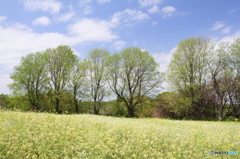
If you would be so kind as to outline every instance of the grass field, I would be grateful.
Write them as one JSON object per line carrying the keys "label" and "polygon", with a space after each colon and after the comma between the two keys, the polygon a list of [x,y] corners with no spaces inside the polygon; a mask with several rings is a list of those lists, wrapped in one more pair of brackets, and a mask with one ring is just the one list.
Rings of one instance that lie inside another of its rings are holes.
{"label": "grass field", "polygon": [[[132,119],[87,115],[60,115],[40,113],[27,113],[4,111],[0,111],[0,158],[13,159],[36,158],[49,159],[96,158],[121,158],[119,159],[135,158],[139,159],[144,158],[164,159],[177,158],[191,158],[195,159],[200,158],[240,158],[240,122],[214,122],[192,121],[180,121],[157,119]],[[210,155],[210,150],[217,151],[237,151],[239,155]]]}

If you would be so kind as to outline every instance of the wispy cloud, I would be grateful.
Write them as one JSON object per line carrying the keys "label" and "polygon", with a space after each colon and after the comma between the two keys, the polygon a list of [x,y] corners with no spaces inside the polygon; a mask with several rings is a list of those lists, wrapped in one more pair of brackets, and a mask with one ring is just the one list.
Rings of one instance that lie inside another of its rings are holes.
{"label": "wispy cloud", "polygon": [[151,14],[156,13],[160,13],[159,7],[155,5],[147,11]]}
{"label": "wispy cloud", "polygon": [[54,13],[59,13],[62,7],[62,3],[56,0],[25,0],[23,1],[24,7],[27,10],[34,11],[38,10],[47,11],[53,14]]}
{"label": "wispy cloud", "polygon": [[115,26],[120,24],[121,22],[121,24],[130,25],[135,22],[139,22],[145,20],[150,19],[150,16],[148,14],[144,13],[141,11],[127,9],[125,10],[124,11],[115,13],[111,18],[111,23]]}
{"label": "wispy cloud", "polygon": [[62,13],[58,19],[60,22],[65,22],[71,19],[75,14],[75,12],[71,11],[70,12],[63,14]]}
{"label": "wispy cloud", "polygon": [[233,14],[237,13],[238,9],[236,8],[233,9],[228,12],[229,14]]}
{"label": "wispy cloud", "polygon": [[81,10],[82,8],[82,13],[86,15],[87,14],[91,14],[92,12],[92,8],[90,4],[92,0],[81,0],[80,2],[79,0],[80,6]]}
{"label": "wispy cloud", "polygon": [[147,13],[151,14],[155,14],[156,13],[162,15],[163,18],[170,17],[174,15],[177,16],[184,16],[189,14],[192,12],[185,12],[177,11],[177,9],[176,8],[172,6],[168,6],[161,9],[158,9],[160,8],[156,5],[155,5],[147,11],[149,12]]}
{"label": "wispy cloud", "polygon": [[158,23],[155,21],[151,23],[153,24],[151,25],[156,25]]}
{"label": "wispy cloud", "polygon": [[16,23],[13,25],[13,29],[14,28],[18,30],[27,31],[31,32],[32,30],[32,29],[25,25],[20,23]]}
{"label": "wispy cloud", "polygon": [[121,40],[122,41],[117,41],[112,44],[111,47],[117,50],[119,50],[123,48],[127,43],[126,42]]}
{"label": "wispy cloud", "polygon": [[221,21],[217,21],[219,22],[214,23],[211,29],[209,29],[214,31],[224,27],[225,25],[225,23]]}
{"label": "wispy cloud", "polygon": [[138,1],[141,7],[144,7],[158,4],[162,2],[164,0],[140,0]]}
{"label": "wispy cloud", "polygon": [[222,33],[229,33],[231,31],[231,27],[229,26],[225,28],[222,30]]}
{"label": "wispy cloud", "polygon": [[45,16],[41,16],[43,17],[36,18],[33,22],[33,25],[39,25],[46,26],[50,24],[51,22],[49,18]]}
{"label": "wispy cloud", "polygon": [[5,16],[0,16],[0,22],[6,20],[8,18]]}
{"label": "wispy cloud", "polygon": [[111,1],[112,0],[97,0],[98,3],[103,4]]}

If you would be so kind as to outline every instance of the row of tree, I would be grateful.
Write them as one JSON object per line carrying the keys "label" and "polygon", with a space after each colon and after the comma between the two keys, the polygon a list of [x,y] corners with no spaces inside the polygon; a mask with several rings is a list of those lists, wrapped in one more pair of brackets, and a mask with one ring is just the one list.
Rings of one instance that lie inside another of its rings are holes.
{"label": "row of tree", "polygon": [[[178,119],[187,118],[200,120],[201,119],[216,119],[221,120],[227,117],[240,118],[240,38],[231,43],[224,42],[219,44],[214,43],[213,39],[207,38],[197,37],[187,39],[180,42],[174,52],[167,71],[163,74],[158,71],[159,68],[153,57],[146,51],[136,48],[130,47],[111,55],[106,49],[96,49],[90,50],[86,59],[80,60],[73,52],[69,46],[60,46],[56,48],[50,48],[42,52],[32,53],[22,57],[20,64],[14,68],[14,72],[10,75],[14,82],[9,86],[13,93],[15,101],[19,101],[21,95],[25,99],[20,103],[28,104],[32,110],[41,111],[55,111],[59,113],[66,111],[73,113],[81,113],[91,109],[91,113],[99,114],[100,110],[104,110],[106,114],[134,116],[150,116],[171,118]],[[159,94],[163,78],[168,83],[170,92],[166,92]],[[117,99],[105,102],[107,97]]]}
{"label": "row of tree", "polygon": [[233,43],[223,42],[219,44],[215,44],[210,38],[190,38],[180,42],[173,54],[173,56],[166,73],[167,81],[173,90],[173,92],[165,93],[159,96],[159,103],[160,110],[165,111],[165,116],[167,113],[172,117],[176,118],[189,117],[195,119],[217,118],[219,120],[230,116],[240,118],[240,44],[240,39],[235,39]]}
{"label": "row of tree", "polygon": [[81,102],[85,101],[89,101],[92,106],[94,114],[99,114],[104,98],[114,96],[123,102],[128,112],[128,117],[134,117],[138,107],[144,100],[148,96],[159,87],[162,81],[161,73],[158,70],[158,64],[155,62],[153,57],[146,51],[141,50],[137,48],[125,48],[122,52],[111,55],[106,49],[94,49],[89,51],[87,59],[79,60],[77,56],[73,54],[72,49],[68,46],[60,46],[56,48],[50,48],[42,52],[31,53],[23,57],[22,58],[19,65],[14,67],[14,70],[10,77],[15,81],[9,86],[15,96],[25,96],[25,99],[34,111],[55,111],[58,113],[62,113],[72,107],[75,109],[74,113],[80,113]]}

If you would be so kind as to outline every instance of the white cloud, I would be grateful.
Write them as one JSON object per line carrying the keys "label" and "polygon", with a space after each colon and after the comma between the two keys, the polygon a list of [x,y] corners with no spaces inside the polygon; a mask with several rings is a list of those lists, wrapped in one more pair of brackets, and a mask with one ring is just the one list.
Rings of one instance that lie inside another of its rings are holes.
{"label": "white cloud", "polygon": [[[11,83],[11,79],[9,79],[9,75],[5,75],[9,72],[12,71],[13,67],[18,64],[22,56],[34,52],[38,51],[42,51],[50,47],[54,48],[60,45],[66,45],[73,46],[82,43],[90,41],[97,42],[106,42],[114,40],[118,38],[115,34],[112,33],[111,28],[112,30],[110,23],[106,21],[87,19],[83,19],[73,24],[68,27],[70,35],[69,36],[63,34],[50,32],[46,33],[37,33],[35,32],[27,26],[19,23],[17,23],[10,27],[4,27],[0,26],[0,39],[1,43],[0,48],[0,53],[2,53],[0,57],[0,64],[1,68],[0,79],[0,90],[4,93],[9,93],[8,89],[6,85],[7,84]],[[119,47],[124,45],[124,42],[118,42]]]}
{"label": "white cloud", "polygon": [[41,51],[46,49],[47,48],[52,47],[56,47],[62,44],[64,44],[71,45],[75,43],[73,38],[67,37],[61,34],[55,33],[48,33],[40,34],[32,32],[28,27],[21,24],[17,24],[12,27],[8,28],[6,28],[0,27],[0,39],[1,43],[0,48],[0,55],[1,53],[0,60],[0,67],[2,71],[0,73],[0,93],[10,93],[8,88],[7,85],[8,84],[12,83],[12,81],[9,77],[9,72],[11,71],[12,73],[13,66],[18,65],[21,58],[21,57],[32,52]]}
{"label": "white cloud", "polygon": [[132,19],[137,21],[141,21],[146,19],[150,19],[150,16],[146,14],[141,12],[142,11],[138,11],[134,13],[137,13],[135,15]]}
{"label": "white cloud", "polygon": [[170,13],[175,11],[176,9],[175,8],[171,6],[167,6],[167,7],[162,8],[162,12],[165,13]]}
{"label": "white cloud", "polygon": [[[161,64],[160,65],[159,71],[162,72],[166,72],[168,68],[169,63],[171,62],[172,56],[172,55],[176,49],[176,47],[174,48],[168,53],[160,53],[152,54],[152,55],[157,63]],[[168,81],[164,81],[162,84],[162,86],[164,89],[164,91],[169,91],[168,88],[169,90],[169,86],[167,82]]]}
{"label": "white cloud", "polygon": [[147,51],[149,50],[146,49],[140,49],[142,52]]}
{"label": "white cloud", "polygon": [[111,23],[115,26],[121,23],[121,24],[130,25],[134,22],[138,22],[148,19],[150,19],[150,16],[148,14],[144,13],[141,11],[127,9],[125,10],[124,11],[115,13],[111,18]]}
{"label": "white cloud", "polygon": [[231,43],[235,40],[233,39],[240,38],[240,30],[236,32],[232,35],[221,38],[218,42],[218,43],[225,42],[230,42]]}
{"label": "white cloud", "polygon": [[8,18],[5,16],[0,16],[0,22],[6,20]]}
{"label": "white cloud", "polygon": [[36,18],[32,23],[34,25],[39,25],[46,26],[50,24],[51,22],[49,18],[45,16],[41,16],[43,17]]}
{"label": "white cloud", "polygon": [[[23,25],[18,24],[14,26],[7,28],[0,27],[0,41],[2,42],[0,46],[0,52],[5,53],[5,54],[0,56],[0,65],[3,64],[6,68],[7,69],[12,69],[13,65],[17,64],[22,56],[32,52],[44,50],[49,47],[56,47],[59,45],[63,44],[72,45],[76,44],[75,38],[73,37],[68,37],[62,34],[56,33],[46,33],[40,34],[32,32],[28,27]],[[14,48],[13,46],[14,43]]]}
{"label": "white cloud", "polygon": [[147,11],[150,13],[160,13],[159,8],[159,7],[155,5],[150,9]]}
{"label": "white cloud", "polygon": [[75,12],[71,11],[69,13],[61,14],[59,18],[58,19],[59,21],[64,22],[65,22],[71,19],[75,14]]}
{"label": "white cloud", "polygon": [[222,30],[222,33],[229,33],[231,31],[231,27],[229,26],[225,28]]}
{"label": "white cloud", "polygon": [[114,40],[118,38],[118,36],[112,33],[110,23],[106,21],[87,19],[83,19],[69,26],[68,30],[70,34],[69,36],[55,32],[42,33],[42,34],[34,32],[28,26],[18,23],[10,27],[4,27],[0,26],[0,39],[1,43],[0,48],[0,53],[5,53],[0,55],[0,65],[4,65],[8,69],[12,69],[13,65],[19,62],[19,59],[24,55],[32,52],[44,50],[50,47],[56,47],[60,45],[68,45],[72,46],[78,44],[82,42],[90,42],[88,41],[97,42],[106,42]]}
{"label": "white cloud", "polygon": [[25,0],[23,1],[24,7],[27,10],[34,11],[38,10],[47,11],[51,13],[59,13],[62,7],[62,3],[56,0]]}
{"label": "white cloud", "polygon": [[164,53],[152,54],[152,55],[154,58],[156,62],[160,64],[160,70],[161,72],[165,72],[167,69],[167,65],[170,63],[172,56],[173,51],[169,52],[171,53]]}
{"label": "white cloud", "polygon": [[175,13],[176,9],[175,8],[171,6],[169,6],[162,8],[161,11],[163,14],[164,19],[166,17],[171,17],[174,11]]}
{"label": "white cloud", "polygon": [[[0,90],[2,90],[7,93],[8,93],[6,84],[11,83],[11,81],[6,73],[12,70],[14,65],[18,64],[22,56],[34,52],[38,51],[42,51],[50,47],[54,48],[60,45],[66,45],[73,46],[82,43],[91,41],[92,42],[106,42],[113,41],[119,37],[111,32],[112,26],[110,22],[98,20],[88,19],[83,19],[71,25],[69,25],[68,30],[70,35],[66,35],[59,33],[55,32],[41,33],[37,33],[27,26],[19,23],[17,23],[12,26],[8,27],[4,27],[0,26],[0,39],[1,43],[0,48],[0,53],[2,53],[0,57],[0,64],[2,71],[0,74],[0,80],[1,86]],[[119,42],[114,44],[118,44],[118,47],[124,46],[124,42]]]}
{"label": "white cloud", "polygon": [[148,10],[148,13],[152,14],[157,13],[162,15],[164,17],[162,18],[170,17],[174,15],[184,16],[189,14],[192,12],[177,12],[176,13],[177,9],[171,6],[169,6],[165,7],[160,10],[158,6],[156,5],[153,6],[153,7]]}
{"label": "white cloud", "polygon": [[99,41],[97,42],[104,41],[111,41],[118,38],[117,36],[112,33],[111,28],[112,27],[110,23],[106,21],[96,20],[84,18],[74,24],[70,25],[69,25],[68,29],[71,35],[77,36],[81,41]]}
{"label": "white cloud", "polygon": [[80,3],[80,7],[82,10],[82,12],[85,16],[87,14],[91,14],[92,12],[92,8],[90,4],[92,0],[82,0],[78,2]]}
{"label": "white cloud", "polygon": [[72,52],[79,57],[81,57],[83,54],[82,53],[77,51],[76,49],[72,48],[70,48],[74,51]]}
{"label": "white cloud", "polygon": [[115,50],[119,50],[123,48],[127,43],[124,41],[117,41],[113,43],[111,47],[117,49]]}
{"label": "white cloud", "polygon": [[214,23],[212,28],[210,29],[213,30],[214,30],[214,31],[219,29],[225,26],[225,23],[221,21],[217,21],[219,22]]}
{"label": "white cloud", "polygon": [[111,1],[112,0],[97,0],[98,3],[103,4]]}
{"label": "white cloud", "polygon": [[158,4],[162,2],[162,0],[140,0],[137,2],[139,2],[141,7],[146,7],[147,6],[154,5]]}

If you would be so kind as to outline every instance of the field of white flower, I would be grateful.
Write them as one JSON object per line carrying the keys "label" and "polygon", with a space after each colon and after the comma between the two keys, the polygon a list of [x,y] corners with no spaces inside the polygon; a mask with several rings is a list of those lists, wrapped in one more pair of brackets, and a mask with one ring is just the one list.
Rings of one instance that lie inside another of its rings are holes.
{"label": "field of white flower", "polygon": [[59,115],[43,113],[26,113],[6,111],[0,111],[0,159],[22,159],[26,158],[57,159],[64,159],[99,158],[108,159],[112,158],[127,159],[135,158],[139,159],[144,158],[148,159],[151,158],[157,159],[166,158],[195,158],[240,158],[240,154],[236,155],[217,155],[211,156],[210,151],[237,151],[240,153],[240,122],[214,122],[192,121],[180,121],[157,119],[135,119],[119,118],[89,115]]}

